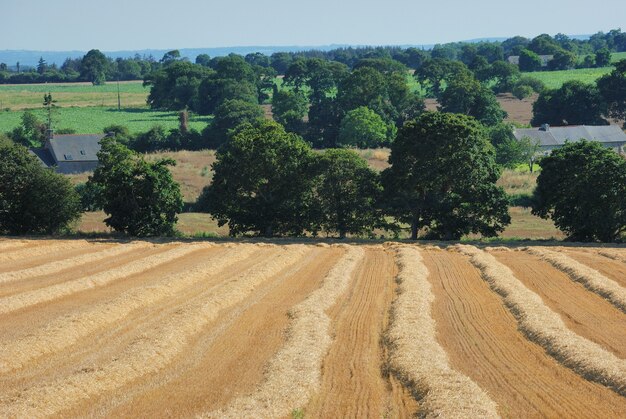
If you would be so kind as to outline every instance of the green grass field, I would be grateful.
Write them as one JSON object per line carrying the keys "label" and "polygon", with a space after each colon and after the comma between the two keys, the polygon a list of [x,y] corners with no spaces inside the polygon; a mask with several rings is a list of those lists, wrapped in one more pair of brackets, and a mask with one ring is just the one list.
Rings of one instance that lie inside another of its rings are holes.
{"label": "green grass field", "polygon": [[[139,108],[123,108],[119,112],[117,108],[103,107],[82,107],[56,108],[53,114],[53,125],[55,129],[72,129],[77,133],[101,133],[104,127],[114,124],[127,126],[132,133],[145,132],[155,125],[160,125],[167,129],[178,128],[178,112],[153,111],[145,107]],[[19,125],[22,111],[0,112],[0,132],[6,132],[10,131]],[[190,119],[190,127],[197,130],[201,130],[208,125],[211,117],[192,115]],[[43,108],[32,110],[41,121],[46,121],[46,116]]]}
{"label": "green grass field", "polygon": [[[101,86],[94,86],[90,83],[65,83],[6,85],[0,85],[0,110],[19,110],[29,108],[37,108],[42,107],[43,95],[50,92],[58,107],[85,106],[117,106],[117,83],[110,82]],[[143,86],[141,81],[133,81],[129,82],[120,82],[119,87],[122,107],[145,106],[149,88]]]}
{"label": "green grass field", "polygon": [[612,71],[614,67],[605,67],[601,68],[591,68],[556,71],[548,71],[525,73],[522,74],[540,80],[545,84],[547,88],[554,89],[560,88],[565,82],[572,80],[578,80],[587,83],[593,83],[600,77]]}

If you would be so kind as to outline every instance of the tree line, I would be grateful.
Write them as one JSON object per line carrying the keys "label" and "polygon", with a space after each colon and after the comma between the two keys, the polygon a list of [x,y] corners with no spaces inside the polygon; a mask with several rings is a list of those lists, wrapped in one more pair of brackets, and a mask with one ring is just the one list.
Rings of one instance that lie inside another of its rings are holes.
{"label": "tree line", "polygon": [[[542,34],[532,39],[520,36],[515,36],[502,41],[472,43],[464,42],[437,44],[429,50],[412,47],[404,48],[391,46],[381,47],[353,47],[339,48],[328,51],[313,50],[293,52],[278,52],[268,56],[261,53],[246,54],[245,59],[249,64],[266,68],[283,75],[294,61],[304,58],[314,58],[341,63],[352,69],[361,60],[367,58],[393,59],[413,69],[418,69],[427,58],[460,61],[469,66],[480,66],[485,62],[504,61],[510,56],[519,56],[519,67],[520,71],[559,70],[573,68],[604,67],[610,65],[611,53],[626,51],[626,34],[618,29],[605,33],[599,32],[584,40],[573,38],[560,34],[553,36]],[[82,58],[66,59],[62,65],[49,64],[41,57],[36,67],[27,69],[18,62],[12,68],[6,63],[0,63],[0,83],[31,83],[87,81],[100,85],[107,80],[142,80],[161,68],[162,64],[175,60],[190,60],[181,56],[178,50],[168,51],[159,61],[151,56],[137,56],[130,58],[109,58],[96,49],[92,49]],[[214,66],[216,58],[201,53],[195,59],[195,63],[205,66]],[[552,59],[545,68],[539,55],[553,55]]]}
{"label": "tree line", "polygon": [[[379,174],[351,149],[333,149],[316,151],[299,135],[286,131],[282,125],[266,119],[243,123],[230,133],[229,140],[217,151],[212,182],[206,185],[193,210],[210,214],[222,225],[228,225],[231,235],[278,236],[314,236],[321,235],[374,237],[384,231],[397,235],[403,229],[409,229],[411,238],[457,240],[469,234],[479,234],[485,237],[496,237],[510,222],[508,196],[496,184],[501,170],[484,126],[473,117],[445,112],[427,112],[401,126],[391,146],[390,167]],[[107,216],[105,223],[116,231],[136,236],[172,235],[183,204],[182,195],[168,168],[176,163],[169,158],[148,163],[143,156],[129,149],[113,136],[102,140],[98,167],[86,184],[74,189],[66,178],[42,167],[26,148],[7,139],[0,140],[0,231],[4,234],[49,234],[67,231],[79,217],[81,211],[103,209]],[[581,141],[567,144],[539,161],[542,168],[532,200],[533,214],[552,220],[573,241],[620,241],[626,231],[626,160],[598,143]]]}

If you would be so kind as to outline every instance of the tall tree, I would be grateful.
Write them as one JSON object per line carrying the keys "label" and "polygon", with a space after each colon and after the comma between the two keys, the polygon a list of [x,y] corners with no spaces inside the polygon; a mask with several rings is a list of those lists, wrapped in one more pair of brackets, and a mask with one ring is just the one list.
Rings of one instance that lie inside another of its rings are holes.
{"label": "tall tree", "polygon": [[92,82],[93,85],[101,85],[106,83],[106,74],[108,65],[108,61],[105,55],[97,49],[92,49],[81,59],[81,78],[86,81]]}
{"label": "tall tree", "polygon": [[610,242],[619,240],[626,231],[626,161],[616,153],[597,142],[580,141],[572,143],[568,143],[540,161],[541,171],[537,181],[532,213],[543,218],[551,218],[557,227],[566,233],[571,241],[598,241]]}
{"label": "tall tree", "polygon": [[276,235],[299,235],[312,227],[310,208],[312,200],[312,174],[313,154],[307,143],[295,134],[287,133],[281,125],[271,121],[263,121],[256,124],[245,124],[238,129],[231,138],[216,154],[216,161],[213,165],[214,176],[211,184],[204,189],[198,201],[198,208],[211,214],[218,222],[220,226],[228,224],[232,236],[250,232],[268,237]]}
{"label": "tall tree", "polygon": [[398,220],[411,226],[411,238],[416,239],[420,229],[427,229],[427,237],[446,239],[460,239],[464,234],[479,233],[487,237],[497,235],[510,221],[508,210],[508,200],[504,191],[495,185],[501,172],[495,161],[495,153],[480,124],[473,118],[463,115],[438,112],[426,112],[418,120],[403,125],[391,147],[390,166],[382,175],[387,212]]}
{"label": "tall tree", "polygon": [[603,117],[606,113],[606,105],[597,87],[591,84],[586,84],[577,80],[573,80],[564,83],[561,88],[541,92],[537,100],[533,105],[533,117],[530,123],[534,126],[538,126],[545,123],[556,126],[569,125],[606,125],[607,121]]}
{"label": "tall tree", "polygon": [[337,232],[340,238],[344,238],[348,234],[364,234],[382,223],[382,216],[377,207],[377,201],[382,191],[378,174],[368,167],[367,162],[352,150],[338,149],[328,149],[316,157],[315,206],[319,212],[319,223],[322,230],[330,233]]}
{"label": "tall tree", "polygon": [[133,236],[173,235],[178,213],[182,210],[183,203],[179,185],[173,179],[168,167],[177,164],[173,159],[161,159],[150,163],[109,136],[101,141],[101,149],[98,154],[99,164],[88,182],[94,190],[98,191],[97,201],[107,215],[105,223],[116,231],[123,232]]}
{"label": "tall tree", "polygon": [[616,68],[611,73],[604,76],[597,80],[597,86],[600,93],[607,105],[608,109],[608,116],[616,120],[622,120],[626,119],[626,59],[620,61],[615,64]]}

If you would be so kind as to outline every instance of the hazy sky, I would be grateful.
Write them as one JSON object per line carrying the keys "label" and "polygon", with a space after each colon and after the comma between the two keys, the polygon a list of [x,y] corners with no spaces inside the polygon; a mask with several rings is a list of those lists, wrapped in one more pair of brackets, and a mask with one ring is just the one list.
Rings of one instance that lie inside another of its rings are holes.
{"label": "hazy sky", "polygon": [[307,0],[276,1],[272,0],[98,0],[0,0],[0,49],[63,50],[87,50],[93,48],[110,51],[114,50],[216,47],[222,46],[360,44],[374,45],[439,43],[485,37],[509,37],[517,34],[530,37],[543,33],[588,34],[626,26],[626,0],[602,0],[595,2],[579,0],[527,0],[521,1],[493,0]]}

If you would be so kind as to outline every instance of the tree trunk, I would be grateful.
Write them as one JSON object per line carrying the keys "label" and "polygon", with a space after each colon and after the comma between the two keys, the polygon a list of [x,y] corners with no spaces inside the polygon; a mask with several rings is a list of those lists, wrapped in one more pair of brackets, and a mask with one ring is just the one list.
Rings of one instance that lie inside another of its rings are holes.
{"label": "tree trunk", "polygon": [[411,226],[411,240],[417,240],[417,234],[418,230],[417,225],[417,221],[413,220]]}
{"label": "tree trunk", "polygon": [[271,225],[269,226],[267,226],[265,230],[265,237],[270,238],[273,236],[273,229]]}

